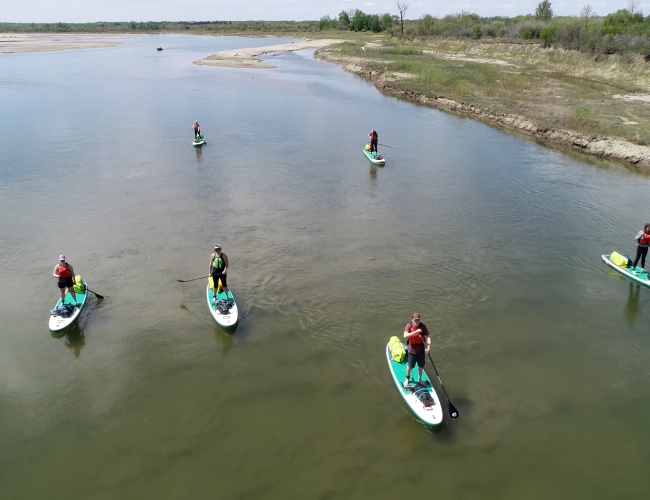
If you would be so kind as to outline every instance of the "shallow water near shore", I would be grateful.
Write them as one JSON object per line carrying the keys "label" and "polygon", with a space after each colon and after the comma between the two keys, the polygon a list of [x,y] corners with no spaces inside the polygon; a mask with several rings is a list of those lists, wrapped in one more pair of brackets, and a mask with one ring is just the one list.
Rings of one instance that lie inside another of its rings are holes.
{"label": "shallow water near shore", "polygon": [[[287,42],[280,40],[169,35],[133,37],[117,48],[0,55],[0,256],[5,278],[0,297],[0,489],[2,498],[353,498],[562,499],[646,498],[649,487],[650,413],[650,293],[609,272],[599,256],[614,250],[634,254],[633,237],[648,219],[644,202],[650,179],[620,167],[588,163],[468,120],[382,96],[370,84],[304,52],[264,56],[279,69],[257,70],[199,67],[191,62],[221,50]],[[399,335],[415,310],[433,333],[433,358],[460,417],[431,432],[414,420],[401,401],[387,367],[384,348],[391,335]],[[52,270],[61,252],[104,301],[90,298],[77,326],[57,340],[47,330],[48,312],[58,297]],[[206,274],[211,249],[219,242],[230,259],[229,282],[242,316],[234,333],[218,328],[207,310],[204,281],[177,283]],[[361,152],[370,129],[378,130],[387,165],[372,167]],[[208,144],[200,150],[191,146],[193,120],[198,119]]]}

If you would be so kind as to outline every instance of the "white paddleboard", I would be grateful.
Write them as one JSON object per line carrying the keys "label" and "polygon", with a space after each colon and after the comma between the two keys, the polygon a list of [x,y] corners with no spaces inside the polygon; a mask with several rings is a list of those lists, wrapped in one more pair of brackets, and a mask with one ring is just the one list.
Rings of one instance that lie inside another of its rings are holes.
{"label": "white paddleboard", "polygon": [[[207,287],[207,302],[214,320],[223,327],[232,327],[238,322],[238,308],[231,291],[228,292],[228,299],[232,300],[232,305],[229,309],[228,314],[223,314],[220,312],[214,299],[213,291],[209,285]],[[217,296],[217,300],[226,300],[226,295],[222,289]]]}
{"label": "white paddleboard", "polygon": [[[400,394],[409,408],[418,419],[427,426],[433,427],[442,423],[443,419],[443,410],[438,396],[425,372],[422,373],[422,379],[424,385],[418,386],[417,381],[412,379],[417,378],[418,372],[417,364],[413,369],[411,375],[412,385],[410,385],[411,389],[406,389],[403,385],[406,375],[407,364],[406,359],[400,364],[391,357],[389,344],[386,345],[386,353],[389,367],[395,383]],[[426,407],[415,394],[423,390],[428,392],[433,400],[433,406]]]}
{"label": "white paddleboard", "polygon": [[[84,294],[76,294],[76,300],[79,305],[73,312],[70,317],[65,318],[57,315],[51,315],[49,321],[49,328],[53,333],[64,329],[70,326],[79,316],[86,302],[88,294],[87,284],[84,281]],[[66,294],[66,304],[73,304],[69,294]],[[61,305],[61,300],[59,299],[54,309],[55,309]]]}

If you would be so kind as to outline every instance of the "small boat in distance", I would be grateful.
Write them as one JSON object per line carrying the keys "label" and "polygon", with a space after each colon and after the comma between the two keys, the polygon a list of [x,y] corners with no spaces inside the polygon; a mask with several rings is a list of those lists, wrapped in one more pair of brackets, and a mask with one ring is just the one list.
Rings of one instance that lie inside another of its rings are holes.
{"label": "small boat in distance", "polygon": [[165,50],[161,47],[159,47],[155,50],[160,51]]}

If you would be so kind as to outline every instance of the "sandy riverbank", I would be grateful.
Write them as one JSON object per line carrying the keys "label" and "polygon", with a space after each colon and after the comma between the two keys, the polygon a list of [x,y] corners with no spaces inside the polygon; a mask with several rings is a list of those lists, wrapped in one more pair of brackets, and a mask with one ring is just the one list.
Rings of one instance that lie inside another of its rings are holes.
{"label": "sandy riverbank", "polygon": [[0,53],[15,53],[46,52],[76,49],[103,48],[116,46],[122,44],[127,35],[108,35],[104,34],[100,35],[88,34],[32,34],[0,33]]}
{"label": "sandy riverbank", "polygon": [[334,39],[321,39],[319,40],[305,40],[298,42],[294,42],[287,44],[280,44],[262,47],[238,49],[223,51],[217,53],[200,60],[194,61],[194,64],[223,67],[246,68],[275,68],[275,66],[269,65],[264,63],[256,57],[273,52],[288,51],[294,51],[312,48],[318,49],[343,41]]}

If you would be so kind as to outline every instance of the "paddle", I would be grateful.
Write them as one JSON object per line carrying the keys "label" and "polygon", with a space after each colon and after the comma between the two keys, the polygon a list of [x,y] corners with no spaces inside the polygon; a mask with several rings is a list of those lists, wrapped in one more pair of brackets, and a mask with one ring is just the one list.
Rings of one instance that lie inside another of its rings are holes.
{"label": "paddle", "polygon": [[398,148],[386,145],[379,143],[378,144],[378,145],[382,145],[382,146],[391,148],[392,149],[398,149]]}
{"label": "paddle", "polygon": [[91,290],[86,287],[86,290],[92,293],[99,299],[105,299],[105,297]]}
{"label": "paddle", "polygon": [[449,414],[452,419],[456,419],[459,415],[458,412],[449,399],[449,398],[442,382],[436,368],[431,356],[428,354],[430,360],[433,366],[437,376],[440,384],[445,394],[448,404],[448,408]]}
{"label": "paddle", "polygon": [[189,282],[202,279],[208,278],[210,276],[203,276],[198,278],[187,280],[183,280],[177,279],[178,282]]}

